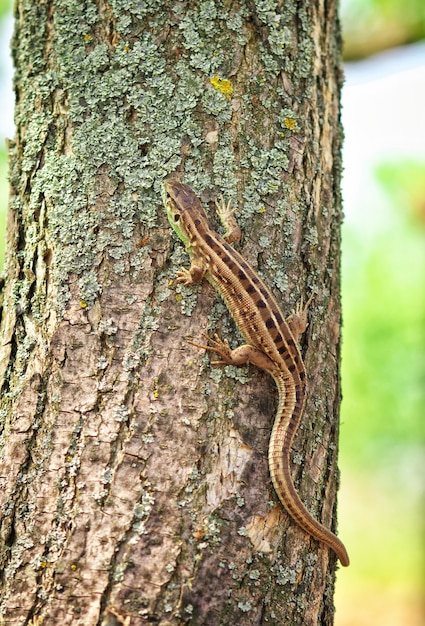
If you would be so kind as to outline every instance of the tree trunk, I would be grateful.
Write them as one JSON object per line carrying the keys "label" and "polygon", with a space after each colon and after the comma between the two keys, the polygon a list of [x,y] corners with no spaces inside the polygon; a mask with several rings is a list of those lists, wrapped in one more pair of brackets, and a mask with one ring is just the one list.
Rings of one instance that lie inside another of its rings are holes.
{"label": "tree trunk", "polygon": [[277,500],[268,475],[267,447],[277,402],[273,380],[255,367],[219,369],[185,340],[218,330],[235,345],[237,332],[218,296],[208,284],[192,290],[174,283],[175,270],[189,261],[169,228],[159,194],[161,180],[172,172],[197,190],[210,214],[220,193],[237,203],[244,238],[239,250],[258,269],[288,314],[307,293],[316,292],[302,349],[310,382],[306,408],[293,448],[293,476],[303,501],[317,519],[334,529],[339,398],[339,227],[340,223],[339,30],[335,2],[153,2],[17,0],[14,49],[17,135],[11,146],[11,191],[0,361],[1,397],[1,544],[0,612],[4,625],[178,625],[332,625],[335,556],[291,521]]}

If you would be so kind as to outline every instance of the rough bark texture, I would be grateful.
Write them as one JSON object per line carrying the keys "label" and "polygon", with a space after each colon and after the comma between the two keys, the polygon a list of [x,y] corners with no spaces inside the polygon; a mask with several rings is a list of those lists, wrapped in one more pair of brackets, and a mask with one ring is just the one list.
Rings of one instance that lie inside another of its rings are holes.
{"label": "rough bark texture", "polygon": [[132,625],[330,625],[333,619],[334,555],[299,529],[279,506],[268,476],[267,447],[277,399],[271,378],[254,368],[213,368],[203,354],[184,341],[218,329],[234,343],[237,334],[223,305],[208,284],[194,290],[175,285],[173,274],[188,258],[168,227],[159,194],[160,180],[177,170],[197,190],[213,216],[213,200],[222,194],[238,203],[244,239],[239,249],[261,273],[288,314],[303,295],[316,291],[303,348],[309,380],[307,407],[293,450],[294,478],[305,505],[325,524],[335,527],[336,451],[339,398],[339,226],[340,222],[339,33],[335,1],[287,2],[133,2],[126,0],[17,0],[14,46],[17,136],[11,146],[11,197],[0,360],[1,398],[1,441],[0,614],[4,625]]}

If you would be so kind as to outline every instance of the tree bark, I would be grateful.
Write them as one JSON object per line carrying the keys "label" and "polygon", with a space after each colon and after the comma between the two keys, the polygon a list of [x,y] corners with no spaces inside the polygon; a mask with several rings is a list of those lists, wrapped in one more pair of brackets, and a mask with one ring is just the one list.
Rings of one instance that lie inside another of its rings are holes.
{"label": "tree bark", "polygon": [[302,347],[309,380],[307,406],[293,448],[294,480],[305,504],[322,523],[334,529],[339,398],[339,328],[340,128],[339,124],[340,44],[336,2],[158,2],[18,0],[12,48],[16,70],[16,136],[10,147],[11,193],[0,356],[1,404],[1,439],[0,614],[4,625],[175,625],[332,624],[335,557],[292,522],[279,504],[268,475],[267,446],[277,402],[273,381],[257,368],[216,368],[185,340],[218,330],[236,346],[238,334],[217,294],[207,284],[193,290],[175,284],[174,272],[189,259],[168,228],[159,193],[161,179],[173,173],[195,188],[213,218],[214,200],[222,194],[237,203],[244,237],[239,249],[269,283],[287,315],[306,294],[316,293]]}

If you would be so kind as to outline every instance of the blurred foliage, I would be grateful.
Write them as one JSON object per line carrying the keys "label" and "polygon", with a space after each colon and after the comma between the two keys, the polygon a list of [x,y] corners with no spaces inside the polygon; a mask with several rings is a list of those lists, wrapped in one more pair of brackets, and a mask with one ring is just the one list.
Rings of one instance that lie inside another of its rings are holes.
{"label": "blurred foliage", "polygon": [[417,626],[423,623],[424,564],[423,467],[425,397],[425,163],[404,161],[382,163],[376,169],[376,182],[381,186],[383,207],[377,207],[372,200],[368,211],[380,215],[379,232],[372,237],[366,236],[367,224],[343,227],[343,307],[344,315],[342,372],[343,394],[340,443],[343,472],[343,486],[340,496],[340,526],[352,559],[352,567],[339,577],[336,596],[337,626],[392,625],[407,624]]}
{"label": "blurred foliage", "polygon": [[425,397],[425,292],[424,288],[425,260],[425,164],[406,162],[381,164],[377,169],[377,179],[386,191],[387,213],[379,234],[371,240],[348,228],[344,229],[344,268],[343,277],[344,313],[343,378],[344,397],[342,408],[344,452],[351,463],[375,465],[377,458],[390,459],[402,449],[409,455],[410,446],[416,446],[423,437]]}
{"label": "blurred foliage", "polygon": [[342,24],[344,43],[344,54],[345,60],[357,60],[386,49],[411,43],[425,38],[425,0],[341,0],[341,7],[340,11]]}
{"label": "blurred foliage", "polygon": [[5,14],[9,13],[12,7],[12,0],[0,0],[0,20]]}

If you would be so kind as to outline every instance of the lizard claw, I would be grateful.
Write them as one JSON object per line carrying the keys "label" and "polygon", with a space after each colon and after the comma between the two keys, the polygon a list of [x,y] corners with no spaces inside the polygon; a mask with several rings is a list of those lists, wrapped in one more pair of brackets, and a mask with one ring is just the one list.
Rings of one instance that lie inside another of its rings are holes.
{"label": "lizard claw", "polygon": [[176,282],[181,283],[187,286],[191,285],[193,282],[190,270],[185,268],[181,268],[183,269],[177,271],[176,274]]}

